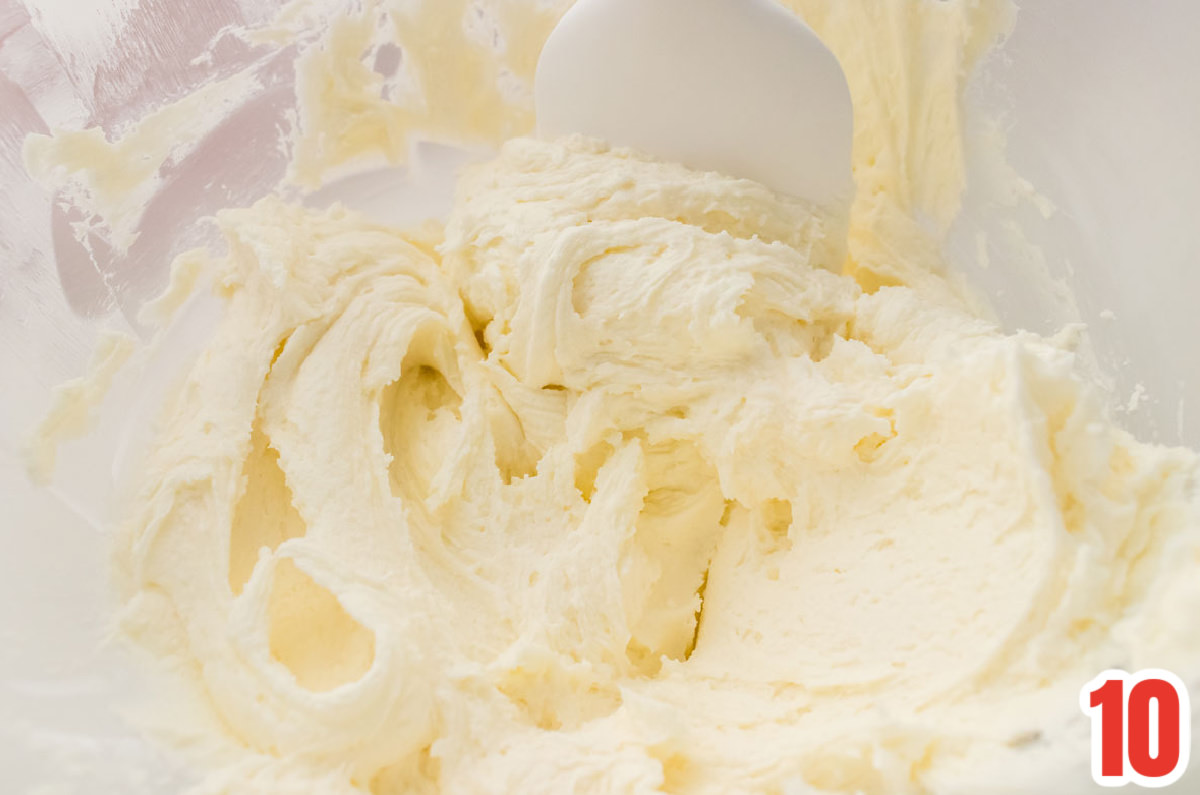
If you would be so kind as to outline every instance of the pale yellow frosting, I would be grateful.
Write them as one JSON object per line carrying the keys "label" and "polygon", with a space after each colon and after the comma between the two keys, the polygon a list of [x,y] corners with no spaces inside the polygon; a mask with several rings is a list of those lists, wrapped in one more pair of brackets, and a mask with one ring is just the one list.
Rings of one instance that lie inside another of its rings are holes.
{"label": "pale yellow frosting", "polygon": [[[231,249],[215,277],[227,311],[213,341],[172,400],[116,555],[125,602],[122,630],[150,652],[173,686],[158,725],[211,772],[208,792],[963,793],[1016,781],[1053,782],[1086,764],[1087,738],[1076,733],[1078,688],[1106,667],[1169,667],[1185,677],[1200,673],[1200,640],[1184,618],[1200,611],[1200,512],[1196,453],[1141,444],[1107,420],[1095,391],[1077,375],[1068,340],[1007,333],[973,314],[942,270],[941,245],[964,183],[962,83],[1007,17],[1003,3],[803,0],[795,4],[843,60],[855,98],[857,198],[847,222],[730,176],[702,174],[581,139],[508,141],[497,158],[466,173],[446,226],[419,234],[378,225],[342,208],[317,213],[273,198],[220,216]],[[310,97],[303,123],[338,131],[300,143],[297,174],[315,181],[326,166],[401,140],[365,98],[356,105],[367,128],[345,115],[335,80]],[[311,56],[308,75],[359,74],[334,48]]]}
{"label": "pale yellow frosting", "polygon": [[381,792],[764,791],[794,780],[835,792],[921,792],[955,758],[1009,747],[1060,719],[1078,685],[1114,661],[1196,664],[1195,642],[1165,632],[1168,605],[1198,604],[1196,456],[1142,445],[1109,424],[1061,345],[1026,334],[1008,336],[942,297],[904,286],[868,292],[827,268],[838,254],[819,217],[744,180],[693,173],[581,140],[552,143],[518,140],[467,177],[439,247],[340,211],[317,214],[273,200],[223,216],[233,252],[219,279],[229,307],[218,335],[170,409],[121,558],[130,592],[126,631],[191,669],[226,733],[203,739],[242,750],[236,776],[270,792],[278,776],[318,775]]}

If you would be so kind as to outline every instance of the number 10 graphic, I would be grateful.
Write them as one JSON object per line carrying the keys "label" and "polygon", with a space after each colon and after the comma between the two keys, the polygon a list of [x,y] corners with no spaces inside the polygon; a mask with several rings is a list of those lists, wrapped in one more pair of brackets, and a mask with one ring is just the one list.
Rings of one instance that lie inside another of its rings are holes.
{"label": "number 10 graphic", "polygon": [[1165,787],[1177,781],[1187,769],[1191,742],[1191,712],[1187,689],[1179,677],[1164,670],[1148,670],[1135,674],[1110,669],[1085,685],[1080,696],[1081,709],[1092,719],[1092,753],[1091,766],[1093,779],[1102,786],[1117,787],[1130,783],[1147,788]]}

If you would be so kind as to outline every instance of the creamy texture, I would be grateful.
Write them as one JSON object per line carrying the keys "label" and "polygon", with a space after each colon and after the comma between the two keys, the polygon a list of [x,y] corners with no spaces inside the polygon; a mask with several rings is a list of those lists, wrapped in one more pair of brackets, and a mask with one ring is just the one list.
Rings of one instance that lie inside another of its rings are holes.
{"label": "creamy texture", "polygon": [[298,776],[324,775],[328,790],[763,792],[794,781],[832,792],[933,792],[963,758],[1009,753],[1059,721],[1082,680],[1115,662],[1194,668],[1199,650],[1171,615],[1200,601],[1195,455],[1142,445],[1107,423],[1062,345],[1030,335],[1007,336],[959,307],[904,286],[868,292],[830,270],[838,255],[817,217],[747,181],[695,173],[589,143],[518,141],[468,176],[440,246],[338,211],[318,215],[273,200],[223,217],[233,252],[219,276],[228,317],[170,410],[122,559],[133,596],[124,625],[136,638],[187,664],[226,732],[202,738],[241,749],[233,776],[269,791]]}
{"label": "creamy texture", "polygon": [[[405,162],[415,141],[432,139],[469,146],[492,145],[533,130],[532,82],[542,44],[572,0],[369,0],[316,26],[329,28],[321,44],[296,60],[299,113],[290,177],[297,183],[314,188],[343,165],[352,165],[366,157]],[[303,0],[291,4],[271,28],[253,33],[254,37],[287,41],[296,35],[294,14],[307,5]],[[301,29],[314,27],[313,20],[302,20]]]}
{"label": "creamy texture", "polygon": [[[940,247],[964,186],[961,83],[1007,19],[1002,2],[793,1],[843,61],[855,99],[857,197],[847,221],[775,195],[751,181],[691,171],[584,140],[507,142],[497,158],[464,174],[450,219],[415,232],[378,225],[347,210],[309,211],[275,197],[219,217],[230,247],[213,274],[227,310],[214,339],[163,412],[162,427],[116,553],[124,632],[149,651],[173,688],[157,727],[214,773],[201,786],[207,792],[819,792],[879,794],[1012,791],[1086,764],[1087,738],[1078,734],[1077,688],[1106,667],[1167,667],[1192,680],[1200,670],[1200,640],[1187,624],[1200,608],[1200,504],[1195,453],[1141,444],[1107,420],[1097,393],[1078,376],[1069,339],[1005,333],[975,313],[943,270]],[[417,116],[387,109],[360,58],[373,29],[350,17],[298,65],[306,92],[293,176],[305,183],[362,154],[395,154]],[[503,102],[463,121],[439,103],[425,104],[431,124],[508,136],[524,124]],[[498,77],[487,64],[462,64],[477,79]],[[205,259],[192,256],[178,272],[193,280]]]}

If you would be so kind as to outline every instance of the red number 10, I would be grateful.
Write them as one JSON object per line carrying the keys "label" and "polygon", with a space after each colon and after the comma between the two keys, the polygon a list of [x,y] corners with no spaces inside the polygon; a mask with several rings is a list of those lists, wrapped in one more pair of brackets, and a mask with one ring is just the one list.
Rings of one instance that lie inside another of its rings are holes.
{"label": "red number 10", "polygon": [[1092,776],[1101,786],[1121,786],[1131,782],[1143,787],[1164,787],[1177,781],[1187,769],[1190,746],[1190,707],[1187,689],[1179,678],[1167,671],[1149,670],[1133,675],[1113,669],[1102,674],[1083,688],[1080,699],[1082,710],[1092,718]]}

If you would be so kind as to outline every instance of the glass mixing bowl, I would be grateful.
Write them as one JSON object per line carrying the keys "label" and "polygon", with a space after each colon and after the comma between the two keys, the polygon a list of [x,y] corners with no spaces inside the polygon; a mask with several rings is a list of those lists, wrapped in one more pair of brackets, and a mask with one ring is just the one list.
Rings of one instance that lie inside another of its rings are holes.
{"label": "glass mixing bowl", "polygon": [[[208,216],[221,207],[247,204],[277,187],[288,165],[281,144],[296,108],[292,62],[297,50],[318,37],[330,2],[303,4],[290,40],[251,46],[228,31],[270,20],[283,5],[276,0],[0,0],[0,470],[4,548],[0,578],[0,757],[7,792],[49,783],[59,792],[167,793],[182,781],[169,762],[127,728],[118,711],[138,688],[138,675],[103,644],[108,618],[105,535],[113,493],[136,450],[139,429],[165,385],[183,371],[211,318],[212,306],[199,298],[139,372],[118,377],[89,436],[64,447],[52,487],[35,489],[26,476],[22,446],[46,409],[52,386],[82,374],[99,334],[109,328],[147,337],[137,317],[140,306],[164,286],[173,255],[213,238]],[[949,260],[988,301],[1004,326],[1050,333],[1075,322],[1085,324],[1084,358],[1108,389],[1117,420],[1144,439],[1200,446],[1200,370],[1193,347],[1200,334],[1200,314],[1192,304],[1200,292],[1200,152],[1200,52],[1190,34],[1200,26],[1200,5],[1188,0],[1028,0],[1007,43],[981,67],[968,96],[969,118],[981,125],[999,117],[1008,136],[1008,162],[1043,198],[1028,202],[994,192],[994,163],[975,159],[964,211],[949,241]],[[123,254],[73,230],[81,219],[25,173],[21,148],[28,133],[95,126],[116,139],[147,112],[239,71],[253,76],[253,88],[229,103],[196,147],[164,163],[144,212],[131,220],[138,241]],[[474,152],[420,143],[408,169],[361,170],[303,198],[314,205],[341,199],[390,221],[411,222],[448,208],[454,169]],[[399,53],[380,51],[375,68],[394,71]]]}

